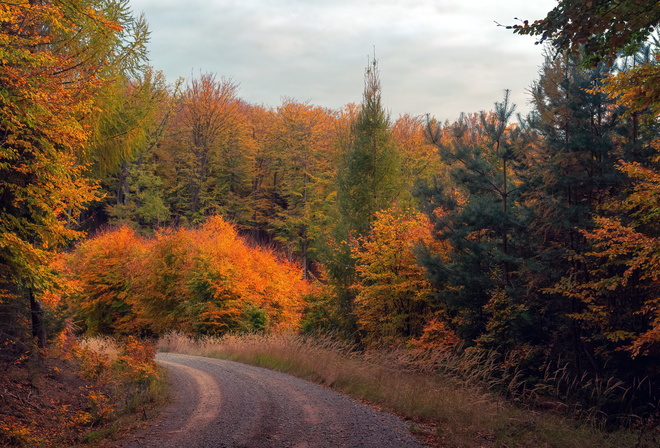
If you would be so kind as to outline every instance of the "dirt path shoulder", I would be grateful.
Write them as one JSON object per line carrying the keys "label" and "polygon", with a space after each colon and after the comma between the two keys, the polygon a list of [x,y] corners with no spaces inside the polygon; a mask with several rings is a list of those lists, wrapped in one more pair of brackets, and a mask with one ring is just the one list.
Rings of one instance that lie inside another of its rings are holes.
{"label": "dirt path shoulder", "polygon": [[157,361],[167,368],[172,385],[173,401],[150,426],[112,445],[118,448],[222,448],[326,448],[370,447],[377,448],[410,448],[420,446],[409,433],[407,424],[394,416],[371,408],[342,395],[314,384],[282,373],[229,361],[185,355],[162,353],[157,356]]}

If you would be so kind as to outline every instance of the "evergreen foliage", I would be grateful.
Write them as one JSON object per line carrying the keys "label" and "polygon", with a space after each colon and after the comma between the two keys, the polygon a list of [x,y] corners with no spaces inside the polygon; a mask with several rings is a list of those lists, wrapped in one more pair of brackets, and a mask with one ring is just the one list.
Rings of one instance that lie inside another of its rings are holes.
{"label": "evergreen foliage", "polygon": [[[545,20],[521,26],[516,31],[551,39],[560,53],[548,57],[531,89],[532,112],[514,123],[508,90],[492,111],[461,115],[454,123],[404,116],[393,122],[383,106],[377,60],[366,67],[362,102],[334,111],[285,98],[277,109],[244,102],[234,81],[204,73],[181,88],[146,65],[144,44],[149,35],[144,19],[132,16],[127,1],[79,0],[56,2],[22,0],[0,6],[0,113],[0,343],[35,340],[45,345],[48,314],[70,312],[87,334],[160,335],[172,328],[207,334],[234,331],[335,331],[365,346],[408,344],[428,350],[467,350],[478,355],[487,352],[521,372],[521,388],[532,388],[554,366],[581,379],[614,378],[623,390],[598,406],[610,415],[651,412],[658,399],[660,339],[659,267],[658,42],[645,42],[657,18],[657,2],[560,2]],[[82,228],[96,234],[67,255],[65,264],[50,265],[56,251],[83,236]],[[619,49],[643,49],[609,66]],[[560,396],[562,387],[544,385],[537,390]]]}
{"label": "evergreen foliage", "polygon": [[347,233],[354,232],[359,235],[363,235],[368,231],[375,212],[388,208],[401,194],[401,156],[392,136],[389,117],[381,102],[381,89],[377,61],[375,60],[365,71],[365,86],[362,105],[353,124],[351,145],[343,156],[343,161],[338,172],[338,204],[343,227]]}
{"label": "evergreen foliage", "polygon": [[[515,235],[521,228],[521,211],[517,201],[521,180],[514,165],[522,156],[517,129],[508,125],[514,109],[506,91],[503,102],[495,104],[495,112],[460,117],[455,123],[442,126],[429,119],[428,132],[446,166],[447,176],[436,180],[434,185],[423,188],[419,192],[426,200],[425,208],[434,223],[438,239],[449,243],[451,250],[448,258],[428,257],[424,263],[446,306],[457,333],[467,341],[476,341],[482,338],[492,340],[495,345],[513,344],[529,323],[517,293],[521,286],[517,276],[520,253]],[[506,322],[499,323],[497,335],[491,334],[495,309],[506,308]],[[509,334],[503,334],[503,325]]]}

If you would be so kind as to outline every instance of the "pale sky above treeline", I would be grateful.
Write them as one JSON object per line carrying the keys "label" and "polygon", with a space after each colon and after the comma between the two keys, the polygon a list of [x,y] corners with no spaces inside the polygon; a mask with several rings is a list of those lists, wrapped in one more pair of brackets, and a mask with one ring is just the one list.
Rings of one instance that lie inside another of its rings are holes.
{"label": "pale sky above treeline", "polygon": [[494,102],[501,100],[503,89],[509,89],[520,113],[529,110],[527,89],[537,77],[543,58],[543,45],[535,45],[535,38],[516,35],[495,23],[510,25],[517,22],[515,18],[532,20],[541,18],[557,4],[554,0],[252,0],[130,0],[135,14],[144,13],[152,34],[149,46],[151,65],[164,72],[171,83],[180,77],[188,79],[207,73],[231,79],[239,85],[239,96],[250,103],[276,107],[284,97],[336,109],[350,102],[359,103],[362,98],[364,70],[374,53],[379,63],[383,102],[393,119],[406,112],[412,115],[429,114],[443,121],[456,119],[461,112],[474,112],[491,109]]}

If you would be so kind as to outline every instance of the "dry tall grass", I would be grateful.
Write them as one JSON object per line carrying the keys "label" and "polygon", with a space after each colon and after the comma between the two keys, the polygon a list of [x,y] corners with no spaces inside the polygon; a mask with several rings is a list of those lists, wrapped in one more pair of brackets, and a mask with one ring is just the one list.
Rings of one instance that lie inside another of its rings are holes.
{"label": "dry tall grass", "polygon": [[78,343],[82,348],[90,350],[107,359],[112,362],[118,358],[120,354],[120,349],[115,338],[98,336],[91,338],[81,338]]}
{"label": "dry tall grass", "polygon": [[[603,434],[593,427],[550,413],[520,408],[500,396],[487,392],[481,381],[485,378],[484,366],[493,360],[463,358],[452,361],[448,355],[440,353],[414,357],[406,350],[361,352],[349,345],[326,338],[311,338],[289,335],[227,335],[223,337],[203,337],[193,338],[173,332],[161,339],[157,348],[162,351],[222,358],[248,363],[286,372],[322,384],[359,399],[364,400],[400,415],[411,422],[411,428],[436,446],[451,447],[498,447],[617,448],[653,446],[643,444],[632,431]],[[439,365],[452,366],[445,371],[462,370],[466,375],[437,374]]]}

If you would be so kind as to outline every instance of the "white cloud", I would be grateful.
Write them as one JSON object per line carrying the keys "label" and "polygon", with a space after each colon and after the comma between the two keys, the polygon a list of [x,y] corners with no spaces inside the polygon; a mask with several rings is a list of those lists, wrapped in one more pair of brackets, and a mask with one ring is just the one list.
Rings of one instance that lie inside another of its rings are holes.
{"label": "white cloud", "polygon": [[455,119],[461,111],[471,112],[490,108],[505,88],[513,89],[513,99],[524,109],[524,92],[536,76],[542,59],[541,48],[533,45],[533,39],[514,35],[508,30],[496,26],[495,21],[510,24],[515,16],[532,19],[539,18],[557,3],[553,0],[519,1],[472,0],[467,2],[436,0],[131,0],[133,8],[137,13],[144,11],[152,32],[151,59],[156,69],[163,70],[170,80],[204,72],[213,72],[233,79],[241,85],[241,94],[248,102],[276,106],[284,96],[333,108],[361,100],[364,69],[375,45],[380,65],[384,100],[395,117],[406,112],[414,114],[431,113],[441,119]]}

